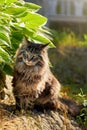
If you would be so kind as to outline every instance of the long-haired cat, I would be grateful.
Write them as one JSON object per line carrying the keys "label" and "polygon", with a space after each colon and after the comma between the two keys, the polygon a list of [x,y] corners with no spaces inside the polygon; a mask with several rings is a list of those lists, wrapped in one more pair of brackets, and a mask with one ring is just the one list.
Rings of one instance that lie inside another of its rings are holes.
{"label": "long-haired cat", "polygon": [[25,41],[19,49],[17,53],[14,69],[13,86],[13,91],[16,101],[16,105],[17,109],[23,109],[34,108],[35,105],[43,108],[56,109],[61,109],[61,106],[63,109],[63,105],[58,99],[61,86],[59,82],[54,76],[51,72],[50,68],[49,67],[49,61],[47,51],[48,44],[37,44],[29,41]]}

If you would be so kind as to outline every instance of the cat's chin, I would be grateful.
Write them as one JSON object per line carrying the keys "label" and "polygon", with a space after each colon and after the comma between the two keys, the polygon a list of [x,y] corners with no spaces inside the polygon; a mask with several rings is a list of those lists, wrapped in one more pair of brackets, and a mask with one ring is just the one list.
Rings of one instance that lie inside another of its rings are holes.
{"label": "cat's chin", "polygon": [[34,73],[40,74],[42,72],[42,68],[39,66],[34,66],[33,69]]}

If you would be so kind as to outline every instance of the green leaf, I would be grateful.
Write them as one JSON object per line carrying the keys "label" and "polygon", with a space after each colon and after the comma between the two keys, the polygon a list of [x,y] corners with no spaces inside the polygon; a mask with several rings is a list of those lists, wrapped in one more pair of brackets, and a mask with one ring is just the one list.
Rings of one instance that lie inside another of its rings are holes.
{"label": "green leaf", "polygon": [[10,33],[10,29],[8,25],[8,27],[5,25],[2,26],[0,23],[0,31],[2,31],[6,33]]}
{"label": "green leaf", "polygon": [[12,3],[18,1],[16,0],[2,0],[5,1],[6,4],[9,5]]}
{"label": "green leaf", "polygon": [[16,0],[0,0],[0,4],[10,5],[12,3],[18,1]]}
{"label": "green leaf", "polygon": [[20,19],[20,21],[25,22],[26,27],[29,28],[34,28],[34,29],[39,27],[45,25],[47,21],[47,18],[43,16],[36,13],[28,12],[28,15]]}
{"label": "green leaf", "polygon": [[3,60],[2,56],[0,56],[0,63],[4,62],[4,58]]}
{"label": "green leaf", "polygon": [[33,3],[27,2],[22,1],[24,2],[22,2],[18,1],[13,4],[15,5],[20,6],[24,7],[23,6],[27,8],[29,11],[34,12],[38,11],[38,10],[42,7]]}
{"label": "green leaf", "polygon": [[4,12],[11,15],[14,15],[14,17],[21,17],[21,15],[26,15],[23,13],[26,13],[26,7],[14,6],[13,7],[11,6],[9,7],[7,7]]}
{"label": "green leaf", "polygon": [[23,23],[13,23],[12,26],[15,30],[16,31],[21,31],[22,33],[24,26],[25,28],[25,24]]}
{"label": "green leaf", "polygon": [[19,6],[22,6],[23,7],[25,3],[24,1],[18,1],[18,0],[12,4],[15,6],[15,5]]}
{"label": "green leaf", "polygon": [[11,45],[10,41],[10,38],[8,34],[1,31],[0,32],[0,39],[2,42],[2,44],[4,40],[8,45],[8,47],[10,43]]}
{"label": "green leaf", "polygon": [[41,6],[31,3],[27,2],[23,5],[26,7],[30,10],[33,11],[38,11],[41,7]]}
{"label": "green leaf", "polygon": [[6,46],[10,47],[8,43],[2,39],[0,39],[0,46]]}
{"label": "green leaf", "polygon": [[5,73],[12,76],[13,74],[13,69],[11,65],[7,64],[5,64],[3,70]]}
{"label": "green leaf", "polygon": [[44,43],[49,43],[50,48],[51,47],[55,47],[55,46],[49,39],[44,36],[40,35],[36,35],[38,36],[33,37],[33,39],[40,42],[46,44]]}
{"label": "green leaf", "polygon": [[0,0],[0,4],[4,4],[5,2],[5,0]]}
{"label": "green leaf", "polygon": [[11,57],[10,56],[4,49],[0,47],[0,62],[4,62],[3,61],[8,63],[9,62],[11,61]]}
{"label": "green leaf", "polygon": [[19,31],[14,32],[13,30],[12,34],[11,43],[13,48],[11,49],[15,50],[12,52],[15,53],[17,49],[18,48],[20,43],[21,43],[23,38],[23,33],[22,35],[20,31],[18,32]]}
{"label": "green leaf", "polygon": [[87,34],[84,34],[84,38],[87,42]]}
{"label": "green leaf", "polygon": [[9,26],[8,27],[5,25],[1,26],[1,23],[0,25],[0,43],[4,43],[3,44],[8,46],[11,45],[10,38],[10,34],[11,32]]}
{"label": "green leaf", "polygon": [[11,18],[12,16],[8,14],[6,14],[4,10],[3,13],[1,10],[0,12],[0,21],[1,19],[6,20],[11,20]]}
{"label": "green leaf", "polygon": [[12,38],[14,38],[18,41],[21,42],[23,38],[23,34],[19,31],[15,31],[15,33],[13,30],[12,34]]}
{"label": "green leaf", "polygon": [[35,35],[36,34],[34,30],[26,28],[23,29],[23,34],[28,37],[31,37],[32,39],[33,35]]}
{"label": "green leaf", "polygon": [[87,100],[84,100],[83,105],[85,108],[87,105]]}

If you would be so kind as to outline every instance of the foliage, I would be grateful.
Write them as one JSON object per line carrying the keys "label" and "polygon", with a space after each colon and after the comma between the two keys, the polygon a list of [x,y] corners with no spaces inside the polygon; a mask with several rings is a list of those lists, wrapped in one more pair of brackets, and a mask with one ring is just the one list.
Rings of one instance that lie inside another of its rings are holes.
{"label": "foliage", "polygon": [[86,125],[87,128],[87,66],[87,59],[86,61],[87,53],[87,34],[84,34],[83,37],[78,37],[75,33],[71,32],[61,32],[53,31],[54,36],[55,40],[55,45],[57,46],[57,50],[53,49],[50,53],[50,58],[53,65],[53,68],[52,68],[56,76],[59,80],[63,86],[62,89],[62,93],[66,95],[63,96],[67,96],[67,95],[77,102],[81,104],[83,104],[84,108],[81,111],[79,116],[77,116],[77,118],[78,122],[82,125]]}
{"label": "foliage", "polygon": [[[83,34],[85,35],[83,37],[79,37],[73,32],[64,32],[56,31],[52,31],[54,38],[54,42],[57,48],[57,51],[55,50],[50,51],[50,56],[49,54],[52,63],[54,67],[53,68],[54,71],[56,75],[60,81],[60,82],[64,84],[64,86],[69,84],[71,87],[71,84],[76,84],[77,88],[79,89],[86,85],[87,87],[87,63],[86,59],[87,53],[87,34]],[[87,88],[86,86],[85,88]],[[86,90],[87,92],[87,89]]]}
{"label": "foliage", "polygon": [[86,126],[87,126],[87,108],[86,107],[82,109],[79,116],[77,116],[77,120],[81,125]]}
{"label": "foliage", "polygon": [[85,103],[86,99],[85,101],[86,97],[86,96],[83,91],[81,87],[80,90],[80,92],[76,95],[80,104],[84,104],[82,105],[86,106],[86,101]]}
{"label": "foliage", "polygon": [[11,74],[12,74],[12,69],[14,61],[13,59],[16,51],[19,46],[19,45],[22,41],[23,37],[25,36],[30,40],[36,42],[40,42],[45,44],[46,43],[50,43],[50,46],[53,47],[53,45],[49,38],[47,38],[47,36],[49,33],[46,27],[45,28],[46,21],[47,23],[47,18],[37,13],[37,12],[41,7],[35,4],[22,1],[14,0],[0,0],[0,68],[4,70],[6,73]]}
{"label": "foliage", "polygon": [[81,91],[78,95],[78,96],[80,99],[84,107],[81,109],[80,113],[76,118],[78,122],[82,125],[87,126],[87,101],[84,94],[82,89],[79,90]]}
{"label": "foliage", "polygon": [[72,46],[72,45],[77,46],[86,46],[87,44],[87,34],[85,34],[82,36],[80,36],[80,37],[73,32],[71,31],[61,31],[51,30],[51,31],[53,35],[54,42],[57,47],[60,45],[64,45],[63,46],[67,45]]}

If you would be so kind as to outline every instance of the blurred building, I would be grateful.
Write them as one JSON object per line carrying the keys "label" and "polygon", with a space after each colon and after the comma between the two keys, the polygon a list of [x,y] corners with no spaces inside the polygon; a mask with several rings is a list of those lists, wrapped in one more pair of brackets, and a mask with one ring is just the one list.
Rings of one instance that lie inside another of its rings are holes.
{"label": "blurred building", "polygon": [[81,25],[83,29],[84,28],[86,32],[86,30],[85,26],[87,26],[87,0],[25,0],[31,2],[38,4],[42,6],[42,10],[41,8],[40,13],[46,16],[47,18],[48,16],[48,21],[49,25],[55,27],[56,24],[56,28],[58,25],[60,28],[63,27],[69,26],[68,27],[76,29],[75,26],[79,27],[80,29],[79,31],[83,30],[81,29]]}

